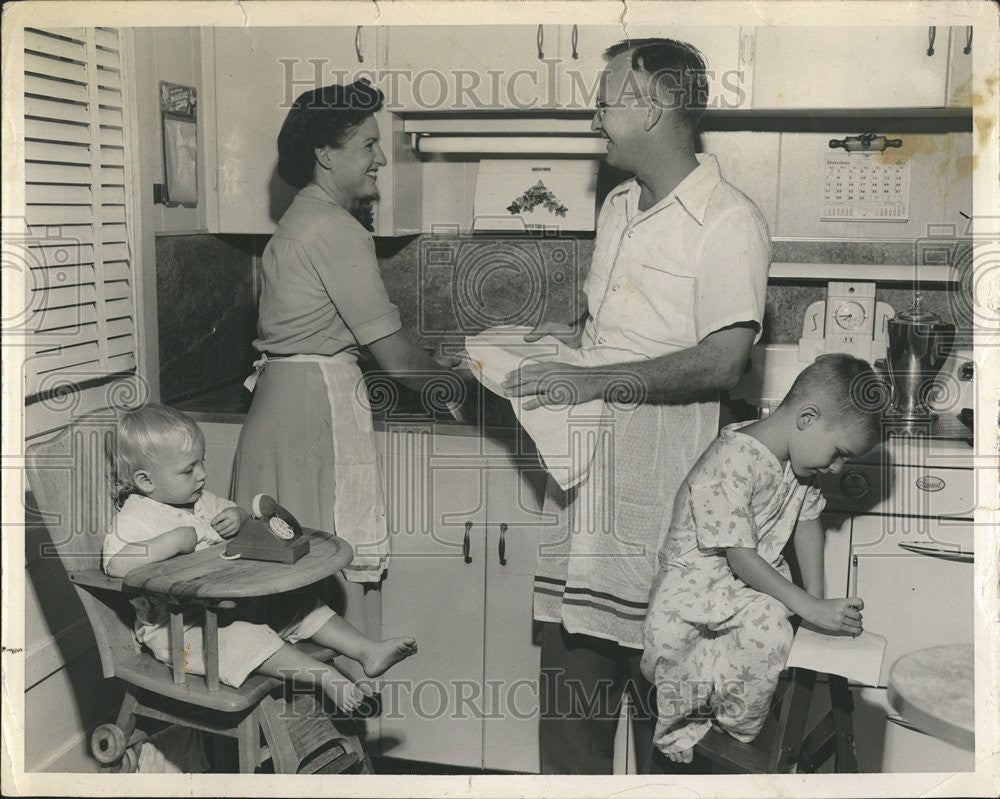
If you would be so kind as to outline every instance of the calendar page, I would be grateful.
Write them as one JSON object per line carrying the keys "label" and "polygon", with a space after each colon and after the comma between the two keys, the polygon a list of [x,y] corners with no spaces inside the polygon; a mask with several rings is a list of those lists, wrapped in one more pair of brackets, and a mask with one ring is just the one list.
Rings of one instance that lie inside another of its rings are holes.
{"label": "calendar page", "polygon": [[824,154],[824,191],[821,220],[854,220],[907,221],[909,205],[910,161],[883,153]]}

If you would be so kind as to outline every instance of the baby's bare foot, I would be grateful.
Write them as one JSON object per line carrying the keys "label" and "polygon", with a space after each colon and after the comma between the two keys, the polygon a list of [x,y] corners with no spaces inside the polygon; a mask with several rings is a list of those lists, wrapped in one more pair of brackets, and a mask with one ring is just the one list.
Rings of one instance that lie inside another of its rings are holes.
{"label": "baby's bare foot", "polygon": [[388,639],[384,641],[373,642],[367,653],[359,660],[367,677],[376,677],[382,675],[392,666],[402,660],[416,653],[417,647],[415,639],[410,637]]}
{"label": "baby's bare foot", "polygon": [[693,748],[689,748],[679,752],[667,752],[666,755],[671,761],[681,763],[691,763],[693,759]]}
{"label": "baby's bare foot", "polygon": [[330,675],[324,680],[323,689],[327,697],[344,713],[351,713],[358,709],[365,697],[363,690],[345,677]]}

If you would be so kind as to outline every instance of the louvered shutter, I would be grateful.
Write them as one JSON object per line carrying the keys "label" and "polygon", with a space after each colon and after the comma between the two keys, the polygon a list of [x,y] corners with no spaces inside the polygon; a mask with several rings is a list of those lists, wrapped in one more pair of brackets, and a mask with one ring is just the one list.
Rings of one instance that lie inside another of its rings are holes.
{"label": "louvered shutter", "polygon": [[26,232],[23,243],[28,309],[25,395],[27,403],[70,387],[80,390],[136,370],[136,286],[126,188],[130,183],[130,159],[126,157],[126,93],[123,89],[122,49],[118,31],[110,28],[29,30],[25,30],[25,116]]}

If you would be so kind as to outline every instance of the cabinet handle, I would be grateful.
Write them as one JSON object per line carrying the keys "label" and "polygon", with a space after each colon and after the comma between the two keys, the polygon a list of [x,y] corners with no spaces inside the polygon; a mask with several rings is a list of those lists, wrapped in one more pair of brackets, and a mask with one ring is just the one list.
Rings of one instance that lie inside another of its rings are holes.
{"label": "cabinet handle", "polygon": [[543,46],[544,36],[543,29],[543,25],[539,24],[538,27],[536,37],[536,41],[538,53],[538,60],[544,60]]}
{"label": "cabinet handle", "polygon": [[467,564],[472,562],[470,551],[470,537],[472,525],[472,521],[467,521],[465,524],[465,530],[463,542],[463,554],[464,562]]}
{"label": "cabinet handle", "polygon": [[578,27],[575,23],[572,28],[571,38],[572,52],[572,59],[579,59],[578,48]]}
{"label": "cabinet handle", "polygon": [[358,25],[356,28],[355,43],[356,54],[358,63],[364,63],[364,57],[361,50],[361,32],[362,26]]}
{"label": "cabinet handle", "polygon": [[501,523],[499,527],[500,533],[498,544],[498,550],[499,562],[501,566],[506,565],[507,561],[505,556],[506,546],[505,537],[508,527],[506,523]]}
{"label": "cabinet handle", "polygon": [[928,33],[928,43],[927,56],[933,56],[935,53],[934,47],[936,36],[936,26],[929,26]]}
{"label": "cabinet handle", "polygon": [[971,26],[966,26],[966,44],[963,49],[963,53],[967,55],[971,54],[972,49],[973,33],[973,26],[969,25]]}

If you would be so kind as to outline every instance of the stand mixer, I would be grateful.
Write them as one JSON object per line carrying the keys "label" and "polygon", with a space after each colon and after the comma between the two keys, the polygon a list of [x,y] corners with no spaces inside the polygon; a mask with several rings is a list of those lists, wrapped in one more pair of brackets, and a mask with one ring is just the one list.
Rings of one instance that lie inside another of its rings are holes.
{"label": "stand mixer", "polygon": [[885,418],[905,422],[930,421],[938,416],[928,408],[928,395],[933,388],[938,373],[950,354],[955,338],[956,330],[955,325],[943,322],[937,314],[921,309],[922,296],[918,291],[909,310],[898,312],[888,323],[888,342],[886,366],[892,393],[891,403]]}

